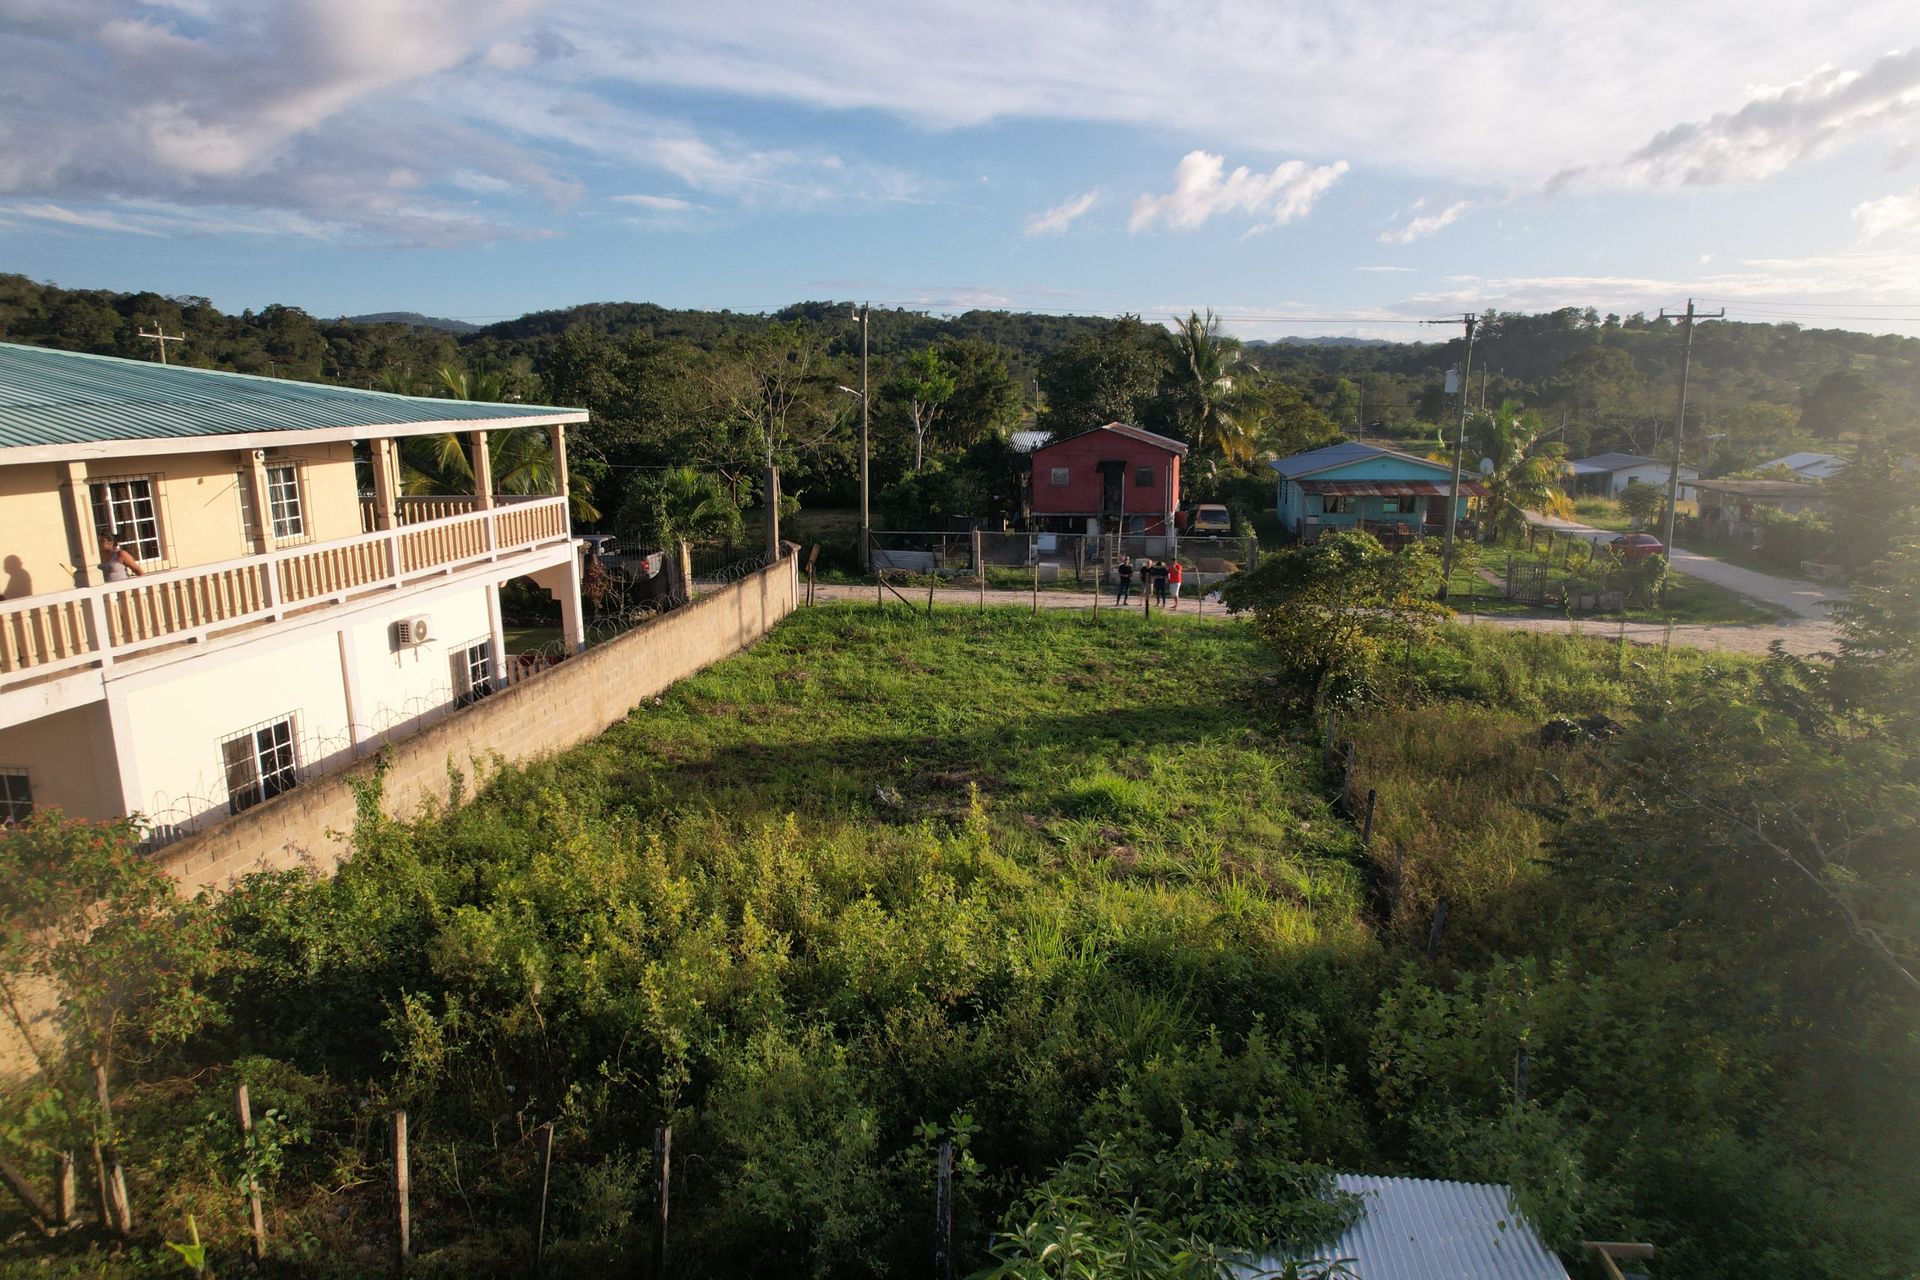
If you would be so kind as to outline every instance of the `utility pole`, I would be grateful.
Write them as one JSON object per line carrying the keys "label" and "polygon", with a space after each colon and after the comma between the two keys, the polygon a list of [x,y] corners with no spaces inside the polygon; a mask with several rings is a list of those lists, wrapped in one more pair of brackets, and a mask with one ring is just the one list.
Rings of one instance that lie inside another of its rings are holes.
{"label": "utility pole", "polygon": [[868,345],[870,321],[870,302],[860,308],[859,319],[861,331],[861,362],[860,401],[861,423],[860,448],[860,561],[863,568],[869,566],[871,546],[870,525],[869,458],[869,424],[870,418]]}
{"label": "utility pole", "polygon": [[1710,315],[1696,311],[1695,302],[1690,297],[1684,314],[1677,313],[1672,316],[1663,308],[1660,313],[1660,319],[1674,318],[1682,320],[1683,334],[1683,357],[1672,459],[1670,469],[1664,537],[1669,561],[1672,554],[1684,425],[1690,369],[1690,352],[1695,319],[1722,318],[1726,315],[1724,308]]}
{"label": "utility pole", "polygon": [[156,324],[156,330],[150,333],[143,329],[139,330],[139,336],[146,339],[155,340],[158,346],[160,362],[164,365],[168,364],[167,353],[167,343],[172,342],[178,343],[186,340],[184,335],[166,335],[162,324]]}
{"label": "utility pole", "polygon": [[[1471,313],[1464,313],[1459,320],[1465,327],[1466,346],[1459,387],[1459,420],[1454,444],[1443,548],[1442,575],[1438,598],[1443,601],[1447,598],[1455,545],[1461,478],[1461,469],[1469,395],[1472,349],[1478,317]],[[1449,321],[1430,321],[1425,323],[1455,323]]]}

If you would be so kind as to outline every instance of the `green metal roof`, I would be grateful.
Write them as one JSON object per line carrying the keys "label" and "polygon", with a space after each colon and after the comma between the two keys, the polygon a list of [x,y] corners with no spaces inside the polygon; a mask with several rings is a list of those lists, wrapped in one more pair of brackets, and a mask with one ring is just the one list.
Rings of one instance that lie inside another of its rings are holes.
{"label": "green metal roof", "polygon": [[0,343],[0,462],[8,450],[140,440],[181,440],[202,437],[471,423],[477,428],[495,420],[583,421],[586,413],[578,409],[427,398]]}

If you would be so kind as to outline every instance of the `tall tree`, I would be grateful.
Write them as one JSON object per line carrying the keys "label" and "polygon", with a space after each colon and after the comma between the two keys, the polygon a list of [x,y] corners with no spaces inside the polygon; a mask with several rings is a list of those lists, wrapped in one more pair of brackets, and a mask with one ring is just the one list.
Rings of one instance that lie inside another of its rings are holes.
{"label": "tall tree", "polygon": [[955,376],[935,347],[929,346],[910,354],[901,361],[883,390],[885,397],[903,406],[907,414],[914,440],[913,472],[917,474],[923,467],[927,437],[954,397],[957,387]]}
{"label": "tall tree", "polygon": [[1506,400],[1493,412],[1472,416],[1468,426],[1466,459],[1478,458],[1482,484],[1485,489],[1486,529],[1495,536],[1524,527],[1526,511],[1570,514],[1571,504],[1560,484],[1568,470],[1563,443],[1544,438],[1544,425],[1537,411],[1523,408],[1518,401]]}
{"label": "tall tree", "polygon": [[1133,315],[1112,321],[1100,334],[1078,336],[1042,360],[1039,379],[1046,406],[1042,424],[1056,439],[1117,421],[1140,425],[1150,411],[1160,383],[1164,362],[1154,331]]}
{"label": "tall tree", "polygon": [[1165,386],[1172,418],[1191,446],[1203,457],[1238,462],[1252,458],[1264,405],[1258,390],[1241,367],[1242,349],[1239,340],[1220,334],[1218,317],[1209,309],[1204,318],[1196,313],[1177,321],[1165,340],[1167,365]]}

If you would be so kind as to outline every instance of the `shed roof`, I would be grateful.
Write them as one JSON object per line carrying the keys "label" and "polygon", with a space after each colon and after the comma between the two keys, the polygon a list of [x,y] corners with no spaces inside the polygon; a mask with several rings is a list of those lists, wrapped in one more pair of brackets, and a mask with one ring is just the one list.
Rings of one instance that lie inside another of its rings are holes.
{"label": "shed roof", "polygon": [[1321,1257],[1351,1259],[1351,1271],[1362,1280],[1568,1280],[1565,1268],[1513,1205],[1510,1190],[1506,1185],[1364,1175],[1340,1174],[1334,1178],[1336,1189],[1360,1197],[1361,1213],[1336,1241],[1311,1251]]}
{"label": "shed roof", "polygon": [[1189,451],[1189,446],[1183,442],[1127,424],[1114,422],[1052,440],[1034,449],[1035,453],[1099,432],[1110,432],[1184,457]]}
{"label": "shed roof", "polygon": [[253,438],[270,437],[267,443],[298,443],[360,434],[407,435],[459,430],[586,421],[584,409],[437,399],[0,343],[0,464],[153,451],[150,442],[163,441],[182,451],[248,447]]}
{"label": "shed roof", "polygon": [[1633,467],[1651,465],[1666,465],[1660,459],[1618,452],[1609,452],[1573,461],[1568,464],[1574,474],[1594,474],[1609,473]]}
{"label": "shed roof", "polygon": [[1352,463],[1378,457],[1398,459],[1429,469],[1447,470],[1446,465],[1398,451],[1357,441],[1347,441],[1283,458],[1271,460],[1268,465],[1286,479],[1294,479]]}
{"label": "shed roof", "polygon": [[1796,452],[1758,465],[1760,470],[1782,467],[1795,471],[1810,471],[1823,478],[1844,466],[1846,460],[1838,455],[1814,452]]}
{"label": "shed roof", "polygon": [[1754,479],[1713,479],[1693,481],[1692,487],[1702,492],[1757,499],[1820,500],[1824,495],[1821,487],[1805,481]]}
{"label": "shed roof", "polygon": [[1009,437],[1009,444],[1016,452],[1029,453],[1049,443],[1052,433],[1044,430],[1024,430],[1012,432]]}
{"label": "shed roof", "polygon": [[[1451,482],[1434,480],[1317,480],[1307,479],[1299,482],[1302,492],[1332,496],[1448,496]],[[1486,492],[1483,485],[1462,475],[1460,487],[1461,495],[1484,497]]]}

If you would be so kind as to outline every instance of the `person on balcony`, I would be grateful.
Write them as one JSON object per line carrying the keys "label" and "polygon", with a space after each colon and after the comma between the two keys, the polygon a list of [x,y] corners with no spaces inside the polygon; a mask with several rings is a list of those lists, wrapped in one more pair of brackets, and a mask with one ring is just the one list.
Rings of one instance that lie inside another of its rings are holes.
{"label": "person on balcony", "polygon": [[143,574],[138,562],[122,545],[115,534],[103,533],[99,536],[100,550],[100,568],[105,582],[125,581],[129,576],[138,576]]}

